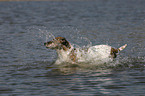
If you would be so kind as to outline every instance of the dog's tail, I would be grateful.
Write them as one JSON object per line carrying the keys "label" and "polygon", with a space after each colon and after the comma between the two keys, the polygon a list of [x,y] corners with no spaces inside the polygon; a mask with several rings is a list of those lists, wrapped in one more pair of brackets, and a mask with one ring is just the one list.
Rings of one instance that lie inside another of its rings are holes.
{"label": "dog's tail", "polygon": [[127,47],[127,44],[124,45],[117,49],[120,51],[121,51]]}

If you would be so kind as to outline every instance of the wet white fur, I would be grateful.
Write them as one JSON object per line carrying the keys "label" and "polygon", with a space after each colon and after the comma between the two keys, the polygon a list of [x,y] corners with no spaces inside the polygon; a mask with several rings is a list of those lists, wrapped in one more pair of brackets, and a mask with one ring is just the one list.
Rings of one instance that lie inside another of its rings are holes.
{"label": "wet white fur", "polygon": [[58,56],[56,61],[55,64],[60,64],[64,62],[68,62],[72,63],[72,62],[69,57],[70,53],[73,48],[73,47],[72,45],[71,49],[67,50],[69,51],[64,51],[63,49],[59,50],[60,49],[55,50],[57,51],[57,54]]}
{"label": "wet white fur", "polygon": [[[105,45],[95,45],[97,46],[92,46],[84,50],[79,48],[75,48],[77,49],[75,51],[78,64],[80,62],[87,62],[85,63],[89,62],[102,63],[104,63],[112,60],[112,58],[110,58],[110,56],[111,46]],[[71,51],[73,48],[74,47],[70,47],[72,48],[67,51],[61,50],[57,50],[58,57],[55,63],[58,64],[65,62],[69,62],[72,63],[72,62],[69,57],[69,55]]]}

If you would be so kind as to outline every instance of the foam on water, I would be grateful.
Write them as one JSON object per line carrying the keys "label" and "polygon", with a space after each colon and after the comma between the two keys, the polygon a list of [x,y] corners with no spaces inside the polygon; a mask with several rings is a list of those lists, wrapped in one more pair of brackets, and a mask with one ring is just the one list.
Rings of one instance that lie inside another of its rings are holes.
{"label": "foam on water", "polygon": [[[130,69],[134,68],[140,70],[140,71],[144,70],[145,66],[144,62],[145,58],[143,57],[131,58],[133,57],[128,57],[122,58],[124,57],[121,57],[117,58],[114,60],[110,62],[105,63],[93,62],[82,62],[73,64],[71,63],[65,62],[60,65],[55,65],[54,63],[52,67],[55,68],[57,68],[58,71],[64,74],[69,74],[80,71],[85,71],[89,70],[87,71],[94,70],[107,70],[105,69],[110,70],[123,70]],[[52,71],[53,73],[53,70]]]}

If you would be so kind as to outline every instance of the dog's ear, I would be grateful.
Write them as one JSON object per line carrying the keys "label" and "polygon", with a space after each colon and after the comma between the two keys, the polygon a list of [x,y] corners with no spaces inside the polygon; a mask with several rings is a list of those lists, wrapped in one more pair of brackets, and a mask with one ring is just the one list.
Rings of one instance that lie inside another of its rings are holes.
{"label": "dog's ear", "polygon": [[62,39],[61,40],[61,44],[66,46],[67,48],[71,48],[71,47],[68,41],[64,38]]}

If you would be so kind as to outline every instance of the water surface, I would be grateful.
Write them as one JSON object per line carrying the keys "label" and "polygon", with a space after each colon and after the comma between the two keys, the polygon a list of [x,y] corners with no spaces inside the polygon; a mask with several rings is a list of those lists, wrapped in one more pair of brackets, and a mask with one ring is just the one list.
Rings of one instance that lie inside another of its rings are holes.
{"label": "water surface", "polygon": [[[90,1],[63,1],[59,2],[55,1],[23,2],[0,2],[0,71],[0,95],[5,96],[28,96],[32,95],[37,96],[49,96],[79,95],[86,96],[90,95],[103,96],[127,96],[143,96],[145,93],[145,72],[144,68],[145,64],[145,5],[145,0],[92,0]],[[105,64],[102,66],[97,66],[94,64],[85,64],[81,67],[76,65],[77,66],[61,67],[53,66],[54,62],[57,57],[56,52],[53,50],[46,49],[43,43],[52,39],[50,33],[56,36],[61,36],[66,37],[68,41],[75,45],[77,48],[78,44],[81,47],[86,46],[90,44],[94,45],[99,44],[107,44],[113,46],[117,48],[124,44],[128,44],[127,48],[121,52],[117,59],[112,63]]]}

